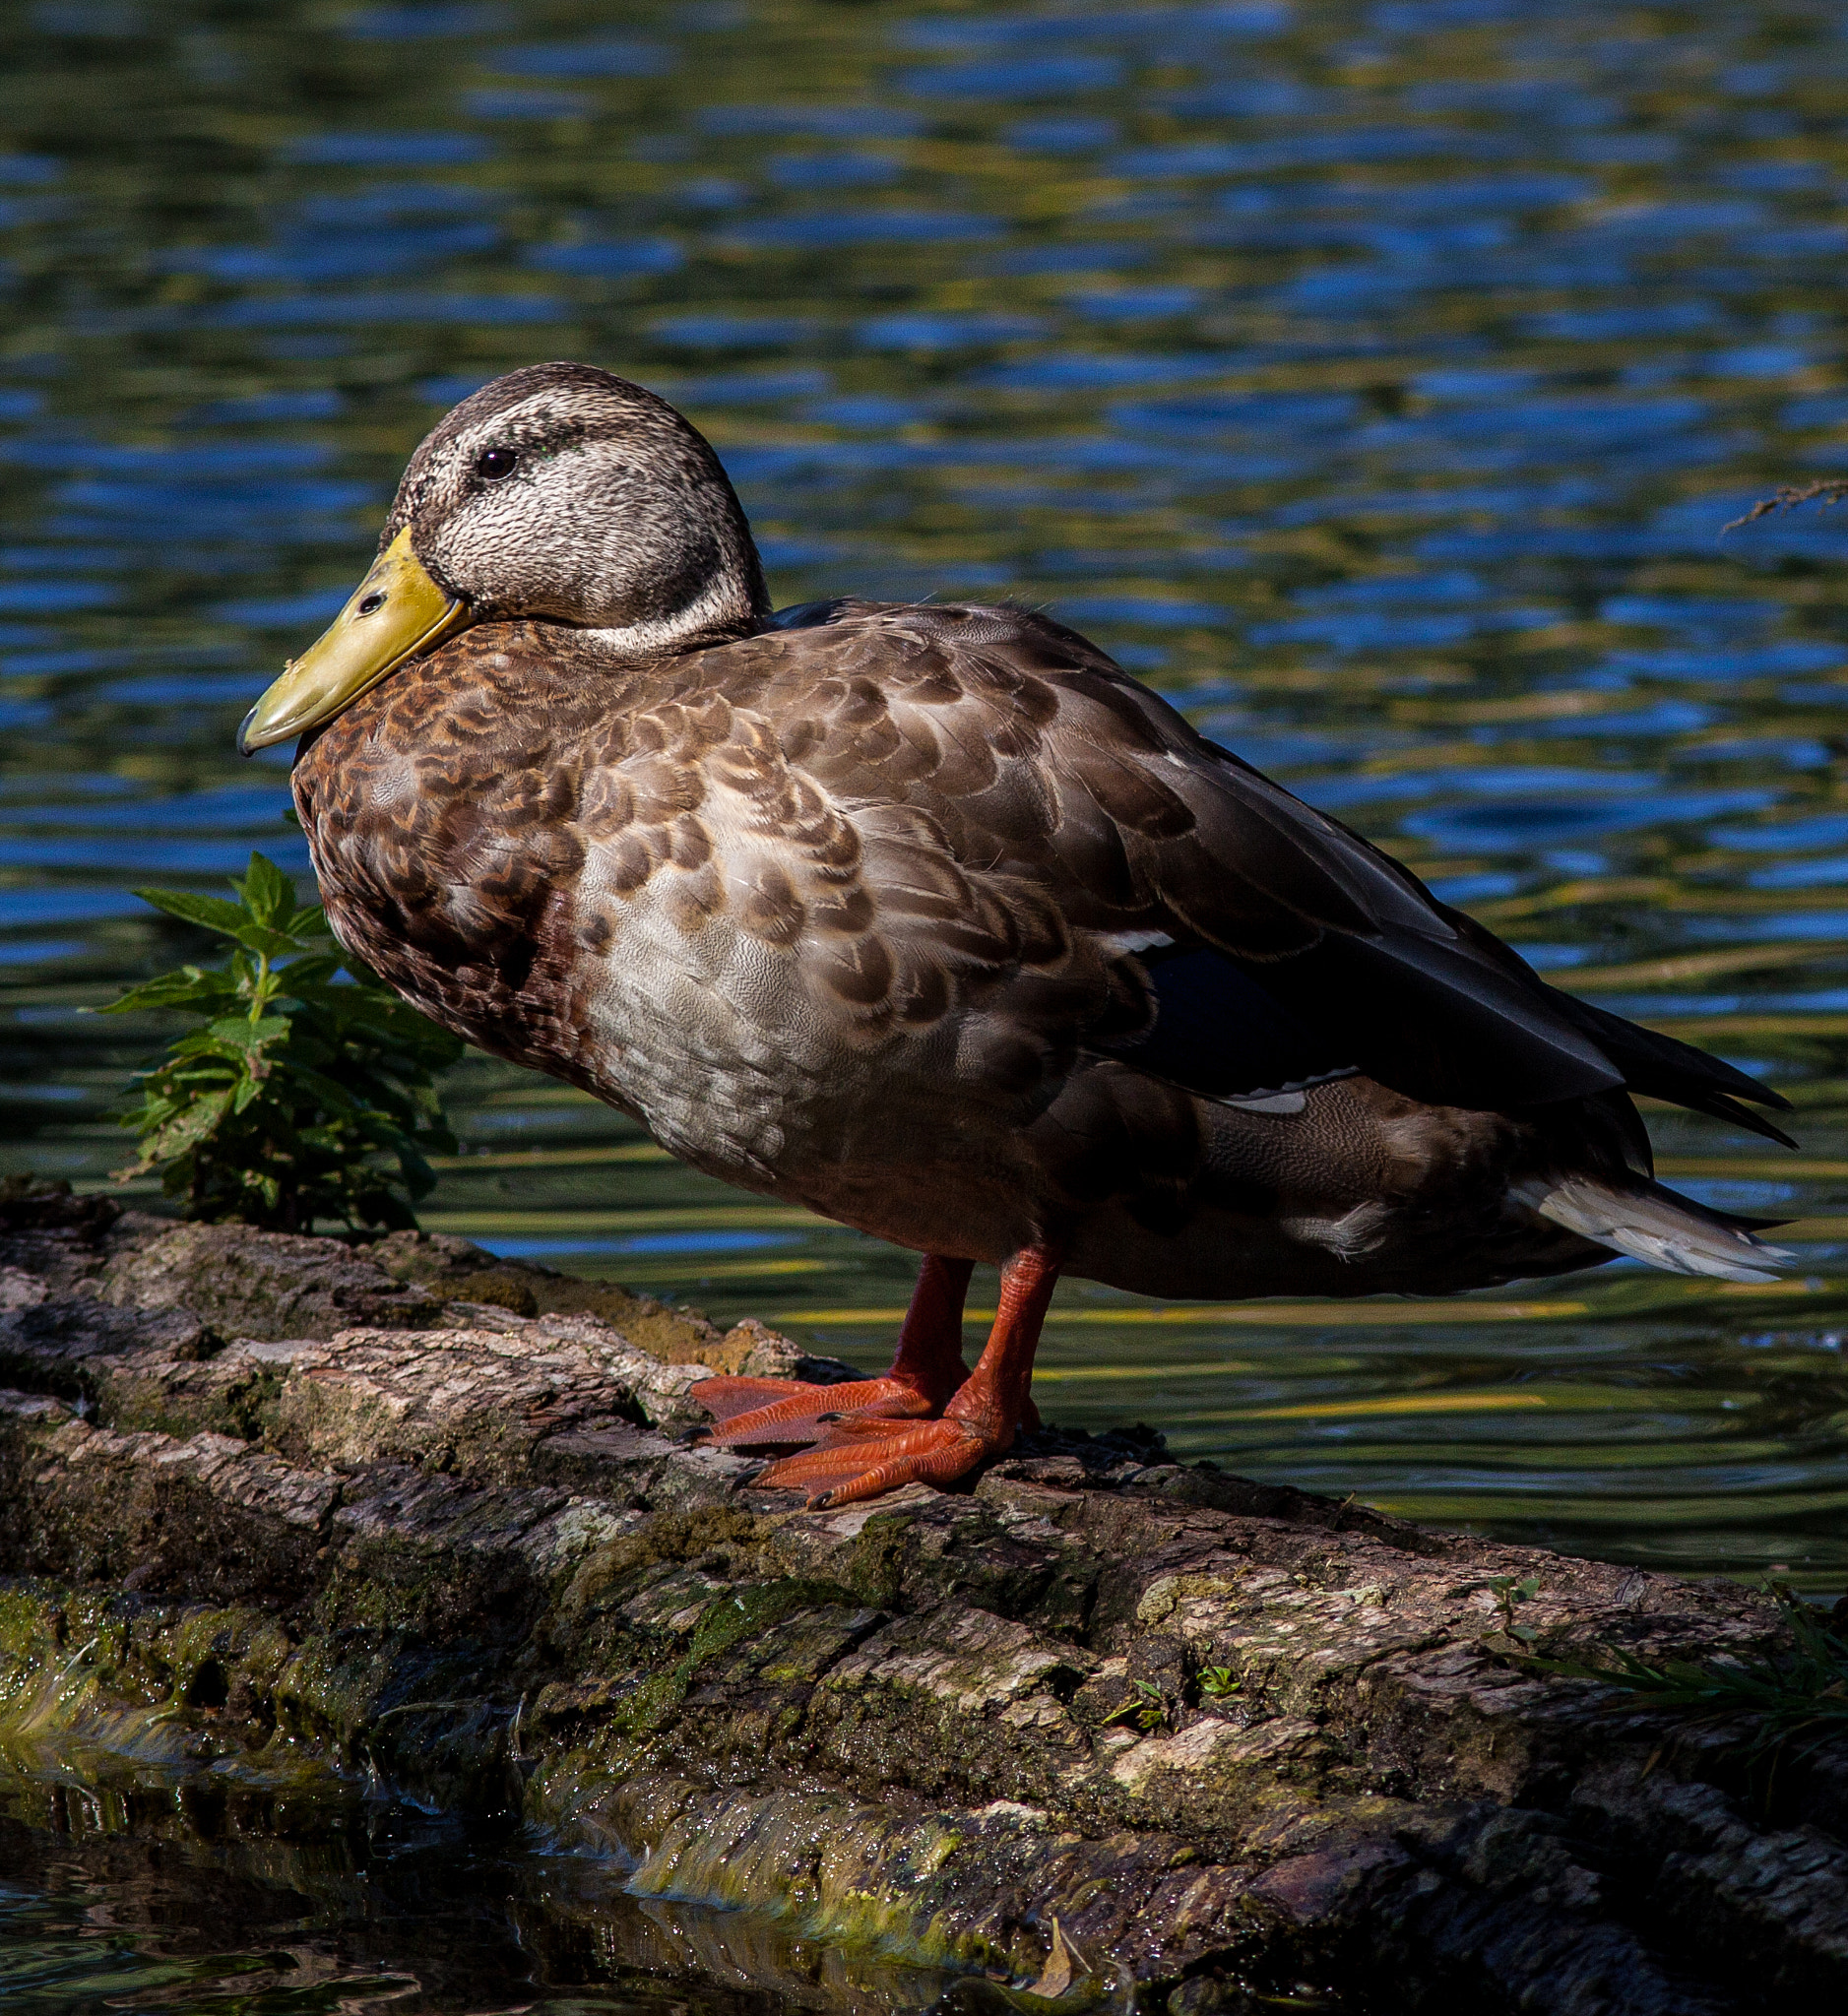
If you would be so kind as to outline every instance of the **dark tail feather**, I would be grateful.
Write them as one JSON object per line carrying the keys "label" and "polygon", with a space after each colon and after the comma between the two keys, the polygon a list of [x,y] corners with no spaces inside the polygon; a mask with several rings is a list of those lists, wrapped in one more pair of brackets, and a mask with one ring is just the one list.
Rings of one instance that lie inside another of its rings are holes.
{"label": "dark tail feather", "polygon": [[1623,1073],[1626,1089],[1725,1120],[1791,1148],[1799,1145],[1781,1128],[1743,1102],[1790,1111],[1790,1102],[1715,1056],[1551,987],[1554,1002],[1587,1035],[1592,1038]]}

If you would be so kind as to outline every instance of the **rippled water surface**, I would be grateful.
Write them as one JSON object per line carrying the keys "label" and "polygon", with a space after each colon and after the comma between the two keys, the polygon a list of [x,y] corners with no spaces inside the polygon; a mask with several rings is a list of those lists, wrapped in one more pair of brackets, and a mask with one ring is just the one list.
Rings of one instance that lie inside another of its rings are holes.
{"label": "rippled water surface", "polygon": [[[239,764],[231,734],[252,696],[345,598],[408,451],[446,405],[499,370],[551,355],[608,363],[674,397],[718,444],[755,520],[781,601],[844,592],[1024,598],[1089,630],[1216,736],[1388,846],[1569,986],[1740,1061],[1799,1102],[1797,1156],[1680,1113],[1651,1115],[1668,1176],[1709,1202],[1795,1221],[1802,1271],[1775,1292],[1673,1282],[1629,1266],[1449,1305],[1171,1307],[1068,1284],[1043,1350],[1042,1404],[1067,1422],[1156,1421],[1180,1451],[1413,1513],[1695,1571],[1784,1569],[1817,1592],[1848,1582],[1848,630],[1840,604],[1848,519],[1816,508],[1722,530],[1773,485],[1848,472],[1841,278],[1848,253],[1848,29],[1827,0],[1640,7],[1549,0],[1215,0],[1012,9],[815,0],[348,5],[336,0],[52,0],[1,8],[0,1036],[8,1164],[96,1183],[124,1156],[109,1105],[160,1032],[82,1018],[121,980],[198,949],[129,894],[149,878],[211,888],[257,845],[305,872],[280,761]],[[475,1059],[453,1081],[468,1149],[425,1214],[432,1227],[785,1326],[868,1365],[882,1362],[911,1270],[907,1256],[692,1176],[579,1094]]]}
{"label": "rippled water surface", "polygon": [[947,1984],[940,1974],[796,1937],[761,1917],[624,1895],[621,1872],[595,1860],[553,1854],[517,1836],[476,1838],[379,1798],[276,1799],[236,1823],[198,1825],[214,1803],[145,1780],[135,1793],[80,1791],[53,1778],[21,1787],[6,1766],[44,1769],[45,1759],[0,1758],[0,2004],[16,2016],[93,2016],[100,2010],[181,2016],[897,2016],[929,2006]]}

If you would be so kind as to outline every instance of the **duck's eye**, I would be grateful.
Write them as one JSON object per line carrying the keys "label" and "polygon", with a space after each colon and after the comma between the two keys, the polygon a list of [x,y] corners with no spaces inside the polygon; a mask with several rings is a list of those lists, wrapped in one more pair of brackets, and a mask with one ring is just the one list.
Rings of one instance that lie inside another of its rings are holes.
{"label": "duck's eye", "polygon": [[516,451],[504,448],[490,448],[478,457],[474,469],[477,475],[488,481],[498,481],[511,474],[518,466],[519,457]]}

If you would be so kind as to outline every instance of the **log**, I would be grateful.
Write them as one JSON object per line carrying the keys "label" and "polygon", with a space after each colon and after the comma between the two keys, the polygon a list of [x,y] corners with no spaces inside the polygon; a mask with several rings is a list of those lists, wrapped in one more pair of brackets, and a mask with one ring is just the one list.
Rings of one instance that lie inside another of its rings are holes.
{"label": "log", "polygon": [[1836,1744],[1753,1773],[1735,1728],[1666,1720],[1633,1694],[1535,1661],[1739,1654],[1777,1640],[1777,1606],[1725,1579],[1700,1582],[1414,1527],[1383,1513],[1172,1461],[1153,1433],[1035,1434],[959,1493],[920,1487],[834,1512],[759,1487],[760,1462],[695,1445],[691,1387],[712,1368],[829,1380],[850,1374],[755,1322],[722,1333],[699,1316],[428,1234],[339,1240],[189,1225],[17,1185],[0,1214],[0,1723],[131,1777],[139,1757],[258,1796],[360,1771],[454,1812],[522,1817],[626,1870],[630,1894],[742,1906],[833,1945],[875,1944],[898,1963],[964,1971],[1039,2006],[1113,2003],[1203,2016],[1305,1984],[1383,2010],[1687,2016],[1817,2006],[1848,1989],[1848,1755]]}

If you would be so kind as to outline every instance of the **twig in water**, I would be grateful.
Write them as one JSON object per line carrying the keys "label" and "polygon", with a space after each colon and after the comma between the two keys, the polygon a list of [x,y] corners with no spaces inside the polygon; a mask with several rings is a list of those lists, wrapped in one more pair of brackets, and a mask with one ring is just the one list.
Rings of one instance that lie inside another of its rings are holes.
{"label": "twig in water", "polygon": [[1827,505],[1839,502],[1848,496],[1848,478],[1817,479],[1805,485],[1781,485],[1772,496],[1759,500],[1747,513],[1723,526],[1721,536],[1739,528],[1752,523],[1764,516],[1794,508],[1813,501]]}

